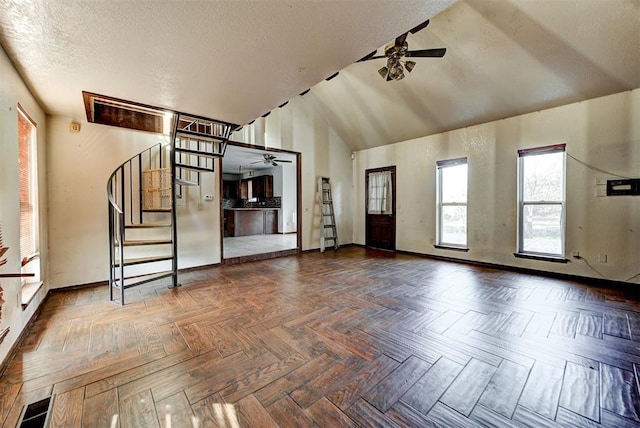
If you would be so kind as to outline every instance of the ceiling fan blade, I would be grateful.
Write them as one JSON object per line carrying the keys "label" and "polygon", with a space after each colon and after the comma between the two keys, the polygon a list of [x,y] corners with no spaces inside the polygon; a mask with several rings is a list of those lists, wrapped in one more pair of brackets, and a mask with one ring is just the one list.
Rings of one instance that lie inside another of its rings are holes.
{"label": "ceiling fan blade", "polygon": [[275,159],[273,160],[280,163],[292,163],[292,161],[291,160]]}
{"label": "ceiling fan blade", "polygon": [[408,33],[404,33],[395,39],[395,46],[396,48],[400,48],[404,45]]}
{"label": "ceiling fan blade", "polygon": [[386,55],[378,55],[376,56],[370,57],[366,59],[362,59],[357,62],[359,62],[378,59],[384,58],[388,58],[387,57]]}
{"label": "ceiling fan blade", "polygon": [[434,49],[429,49],[410,51],[406,51],[405,57],[444,57],[446,50],[446,48],[438,48]]}
{"label": "ceiling fan blade", "polygon": [[428,20],[426,20],[426,21],[420,24],[409,31],[411,34],[415,34],[416,32],[420,31],[428,26],[430,21]]}
{"label": "ceiling fan blade", "polygon": [[260,161],[253,162],[248,165],[251,165],[261,163],[262,163],[266,162],[264,160],[260,160]]}
{"label": "ceiling fan blade", "polygon": [[377,51],[372,51],[372,52],[368,54],[362,58],[355,62],[360,62],[370,60],[368,59],[373,59]]}

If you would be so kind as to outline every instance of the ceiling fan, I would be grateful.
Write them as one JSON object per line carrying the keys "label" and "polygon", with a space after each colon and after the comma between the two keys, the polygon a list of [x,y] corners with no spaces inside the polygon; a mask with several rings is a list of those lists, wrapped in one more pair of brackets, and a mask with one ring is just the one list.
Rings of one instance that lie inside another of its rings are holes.
{"label": "ceiling fan", "polygon": [[263,163],[267,165],[278,166],[278,165],[279,164],[275,162],[284,163],[292,163],[292,161],[290,160],[278,159],[275,155],[269,154],[263,154],[264,159],[259,161],[253,162],[252,161],[251,165],[261,163]]}
{"label": "ceiling fan", "polygon": [[444,57],[447,48],[426,49],[410,51],[408,49],[408,44],[406,40],[408,33],[414,34],[428,26],[430,20],[428,20],[397,37],[393,43],[386,46],[384,51],[384,55],[375,55],[377,51],[374,51],[357,61],[360,62],[383,58],[387,58],[387,65],[379,69],[378,72],[386,81],[395,80],[402,80],[405,76],[404,71],[411,72],[417,63],[406,58]]}

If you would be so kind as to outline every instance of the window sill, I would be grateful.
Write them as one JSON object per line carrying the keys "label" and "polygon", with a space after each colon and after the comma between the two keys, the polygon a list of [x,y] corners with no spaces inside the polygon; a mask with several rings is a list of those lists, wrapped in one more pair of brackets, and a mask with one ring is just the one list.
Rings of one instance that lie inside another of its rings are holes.
{"label": "window sill", "polygon": [[469,250],[469,248],[465,247],[461,247],[450,245],[434,245],[434,248],[446,250],[449,250],[463,252],[468,252]]}
{"label": "window sill", "polygon": [[563,257],[557,256],[543,255],[527,253],[514,253],[514,257],[519,258],[530,259],[534,260],[551,262],[558,263],[565,263],[565,264],[569,262],[569,260]]}
{"label": "window sill", "polygon": [[21,305],[23,311],[27,309],[28,305],[32,302],[37,293],[39,292],[43,285],[42,280],[37,282],[26,283],[22,286],[21,301]]}

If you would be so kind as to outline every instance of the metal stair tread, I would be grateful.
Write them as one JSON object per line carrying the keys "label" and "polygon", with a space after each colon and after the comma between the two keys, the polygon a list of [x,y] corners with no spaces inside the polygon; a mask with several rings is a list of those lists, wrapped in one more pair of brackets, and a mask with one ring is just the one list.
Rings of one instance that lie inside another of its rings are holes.
{"label": "metal stair tread", "polygon": [[187,169],[204,172],[213,172],[215,171],[213,167],[211,168],[202,167],[193,165],[183,164],[175,163],[176,168]]}
{"label": "metal stair tread", "polygon": [[154,245],[160,245],[171,244],[173,240],[169,239],[140,239],[136,240],[125,240],[123,243],[124,246],[133,246]]}
{"label": "metal stair tread", "polygon": [[214,152],[202,151],[196,150],[177,147],[176,146],[175,151],[175,152],[179,153],[183,153],[190,154],[196,156],[210,158],[215,158],[222,157],[222,155]]}
{"label": "metal stair tread", "polygon": [[[173,271],[162,271],[149,274],[133,276],[124,278],[124,289],[150,282],[169,277],[173,275]],[[119,288],[120,280],[116,279],[115,278],[114,283],[115,287]]]}
{"label": "metal stair tread", "polygon": [[[167,255],[163,256],[146,257],[138,258],[124,259],[124,266],[128,266],[140,264],[157,262],[164,261],[173,259],[171,255]],[[115,261],[114,266],[119,267],[120,265],[120,261]]]}
{"label": "metal stair tread", "polygon": [[178,178],[177,177],[175,181],[176,183],[176,184],[184,186],[198,186],[199,184],[198,182],[185,180]]}
{"label": "metal stair tread", "polygon": [[214,142],[223,142],[227,140],[227,138],[220,136],[193,131],[182,129],[178,129],[176,132],[176,137],[184,136],[193,138],[197,138]]}
{"label": "metal stair tread", "polygon": [[125,225],[125,229],[150,228],[164,228],[171,227],[171,224],[163,223],[141,223],[143,224],[139,224]]}
{"label": "metal stair tread", "polygon": [[173,210],[170,208],[164,208],[162,209],[142,209],[143,212],[156,212],[169,213]]}

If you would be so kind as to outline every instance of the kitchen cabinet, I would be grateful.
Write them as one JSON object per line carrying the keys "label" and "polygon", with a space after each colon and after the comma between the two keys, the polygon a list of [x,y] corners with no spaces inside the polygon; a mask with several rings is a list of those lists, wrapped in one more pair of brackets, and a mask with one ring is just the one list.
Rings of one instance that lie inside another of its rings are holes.
{"label": "kitchen cabinet", "polygon": [[277,214],[278,214],[277,210],[264,210],[264,234],[273,234],[278,233],[278,218]]}
{"label": "kitchen cabinet", "polygon": [[278,214],[277,209],[226,209],[224,212],[224,237],[233,237],[253,235],[270,234],[277,233],[278,221]]}
{"label": "kitchen cabinet", "polygon": [[234,181],[224,180],[223,183],[223,197],[226,198],[231,198],[233,199],[238,198],[239,190],[239,183],[238,181]]}
{"label": "kitchen cabinet", "polygon": [[239,198],[244,199],[257,198],[261,199],[273,197],[273,175],[265,175],[241,180],[239,184]]}
{"label": "kitchen cabinet", "polygon": [[268,198],[273,197],[273,175],[265,175],[253,178],[252,186],[253,188],[253,197],[262,198]]}
{"label": "kitchen cabinet", "polygon": [[250,198],[249,193],[249,180],[244,179],[246,180],[241,180],[239,183],[239,195],[240,199],[245,199],[245,200]]}

